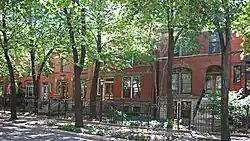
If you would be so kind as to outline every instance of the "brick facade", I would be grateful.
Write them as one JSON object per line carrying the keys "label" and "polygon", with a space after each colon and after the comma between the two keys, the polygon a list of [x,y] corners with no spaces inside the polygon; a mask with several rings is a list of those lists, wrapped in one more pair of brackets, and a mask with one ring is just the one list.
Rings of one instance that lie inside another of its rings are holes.
{"label": "brick facade", "polygon": [[[203,46],[200,50],[200,54],[191,55],[187,56],[180,56],[174,57],[174,62],[173,68],[187,68],[191,70],[192,78],[192,93],[187,97],[196,97],[200,95],[202,90],[206,88],[206,73],[208,68],[221,65],[221,57],[220,53],[209,53],[209,42],[208,37],[204,36],[198,36],[197,41]],[[121,72],[113,73],[105,76],[113,77],[113,99],[121,99],[123,95],[123,83],[122,81],[124,76],[135,76],[139,75],[141,79],[141,89],[140,98],[134,99],[132,100],[141,101],[147,101],[151,102],[154,93],[155,83],[154,72],[153,65],[147,64],[149,65],[143,65],[132,68],[125,69]],[[66,80],[67,86],[68,99],[74,99],[74,84],[73,67],[72,63],[68,63],[65,67],[65,71],[63,72],[60,71],[60,57],[54,54],[52,58],[53,66],[54,70],[53,73],[46,77],[42,75],[40,82],[40,86],[45,83],[49,84],[48,91],[49,98],[60,98],[57,88],[57,82],[60,80]],[[240,57],[240,53],[242,39],[238,37],[236,33],[232,33],[232,51],[229,64],[230,68],[230,72],[229,76],[230,80],[230,90],[237,90],[245,87],[245,75],[241,76],[241,81],[236,83],[233,82],[234,74],[233,70],[233,66],[238,64],[242,64]],[[166,39],[162,39],[158,44],[158,49],[156,53],[160,58],[160,65],[159,72],[160,78],[159,82],[160,86],[160,92],[162,96],[166,95],[166,85],[167,67],[166,63],[167,59],[167,52]],[[89,100],[90,90],[92,79],[91,81],[93,70],[90,66],[88,69],[83,72],[81,77],[87,79],[87,91],[85,92],[86,100]],[[24,77],[19,79],[25,87],[28,82],[32,82],[31,77]],[[41,98],[42,88],[40,88],[40,100]]]}

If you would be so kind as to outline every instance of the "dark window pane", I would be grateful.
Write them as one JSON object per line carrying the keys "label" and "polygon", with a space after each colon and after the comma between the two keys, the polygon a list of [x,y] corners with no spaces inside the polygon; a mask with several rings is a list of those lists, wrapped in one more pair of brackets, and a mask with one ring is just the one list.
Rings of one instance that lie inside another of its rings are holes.
{"label": "dark window pane", "polygon": [[191,107],[192,103],[188,101],[182,101],[181,104],[181,118],[185,118],[184,119],[186,118],[189,119],[191,116]]}
{"label": "dark window pane", "polygon": [[209,53],[219,53],[220,51],[220,42],[219,38],[218,33],[211,33],[209,39]]}
{"label": "dark window pane", "polygon": [[179,85],[178,81],[179,83],[178,78],[178,74],[172,74],[172,89],[174,93],[177,93],[178,91]]}
{"label": "dark window pane", "polygon": [[131,77],[123,77],[123,98],[130,98],[131,88]]}
{"label": "dark window pane", "polygon": [[136,76],[138,77],[133,77],[133,88],[132,93],[133,95],[132,94],[133,98],[140,98],[141,90],[141,84],[140,77]]}
{"label": "dark window pane", "polygon": [[182,74],[182,85],[181,83],[182,87],[182,93],[191,93],[192,87],[192,75],[190,74]]}
{"label": "dark window pane", "polygon": [[241,66],[234,66],[234,82],[237,83],[241,81]]}

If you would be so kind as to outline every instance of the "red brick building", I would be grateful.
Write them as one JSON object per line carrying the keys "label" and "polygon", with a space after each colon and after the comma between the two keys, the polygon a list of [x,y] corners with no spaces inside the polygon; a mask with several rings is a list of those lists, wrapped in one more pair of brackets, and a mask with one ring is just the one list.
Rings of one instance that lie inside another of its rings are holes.
{"label": "red brick building", "polygon": [[[172,85],[175,103],[181,103],[181,105],[188,105],[190,110],[194,106],[203,89],[208,93],[221,89],[221,60],[219,39],[217,35],[206,32],[203,32],[196,40],[203,46],[195,53],[190,50],[185,50],[176,46],[173,69],[173,85]],[[112,99],[118,102],[122,102],[125,106],[131,110],[144,111],[141,104],[145,104],[152,103],[154,98],[156,85],[155,72],[156,72],[155,63],[149,62],[141,65],[137,65],[132,68],[125,69],[121,72],[113,73],[100,74],[97,94],[100,100],[101,93],[104,99]],[[40,86],[40,100],[51,98],[74,99],[74,88],[73,65],[69,63],[65,64],[65,60],[54,54],[52,58],[54,72],[47,77],[41,77]],[[250,82],[250,74],[245,72],[250,71],[247,60],[241,60],[241,44],[242,40],[236,33],[232,33],[232,50],[230,54],[230,60],[228,64],[230,67],[229,73],[230,87],[231,90],[238,90],[243,87],[246,91],[247,85]],[[166,96],[167,56],[167,39],[163,37],[157,44],[158,48],[156,54],[160,57],[159,68],[159,95],[155,97],[162,97]],[[82,93],[85,100],[89,100],[90,94],[91,81],[93,70],[90,66],[88,70],[84,70],[82,74],[82,82],[87,82],[82,84]],[[25,77],[20,79],[26,88],[26,96],[29,98],[33,97],[32,87],[32,81],[31,77]]]}

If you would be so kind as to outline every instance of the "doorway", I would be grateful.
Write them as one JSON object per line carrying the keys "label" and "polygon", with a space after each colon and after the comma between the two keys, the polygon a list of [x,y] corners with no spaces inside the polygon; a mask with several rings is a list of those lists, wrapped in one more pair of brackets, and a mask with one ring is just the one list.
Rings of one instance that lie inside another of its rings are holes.
{"label": "doorway", "polygon": [[180,118],[181,119],[189,119],[187,120],[191,119],[192,103],[191,101],[186,100],[183,100],[179,101],[174,101],[174,118],[176,119]]}
{"label": "doorway", "polygon": [[66,99],[68,98],[68,82],[65,80],[58,80],[57,83],[57,94],[61,97],[59,98]]}
{"label": "doorway", "polygon": [[113,99],[114,93],[113,89],[114,79],[112,78],[105,78],[104,81],[104,88],[103,86],[104,90],[104,99],[108,100]]}

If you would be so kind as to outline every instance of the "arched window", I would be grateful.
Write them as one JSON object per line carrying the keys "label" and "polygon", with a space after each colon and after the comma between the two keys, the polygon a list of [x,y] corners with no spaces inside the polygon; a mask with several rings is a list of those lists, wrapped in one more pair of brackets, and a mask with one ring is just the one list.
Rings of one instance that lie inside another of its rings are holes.
{"label": "arched window", "polygon": [[208,93],[212,93],[218,91],[222,90],[221,89],[221,80],[222,70],[220,66],[211,66],[207,69],[206,76],[206,90]]}
{"label": "arched window", "polygon": [[190,69],[186,68],[175,68],[177,69],[173,69],[172,80],[172,89],[174,94],[191,94],[192,92],[192,71]]}

